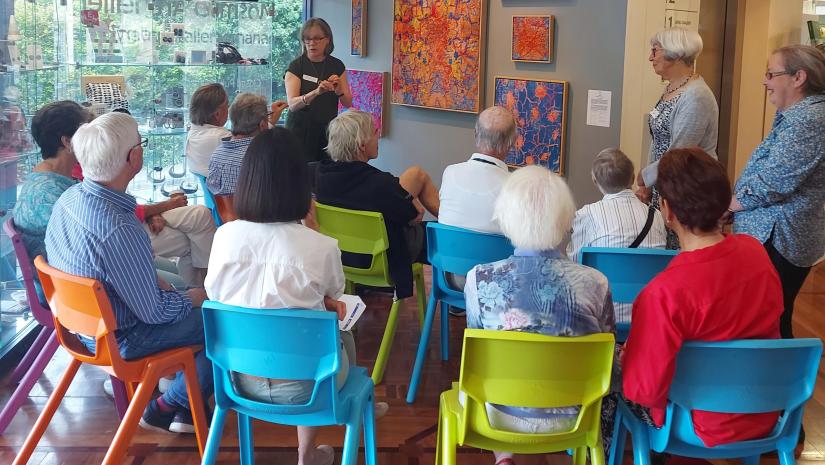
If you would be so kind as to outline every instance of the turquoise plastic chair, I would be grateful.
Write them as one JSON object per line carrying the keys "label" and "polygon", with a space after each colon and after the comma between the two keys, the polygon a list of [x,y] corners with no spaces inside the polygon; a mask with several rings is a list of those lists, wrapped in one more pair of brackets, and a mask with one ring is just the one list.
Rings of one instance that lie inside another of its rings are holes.
{"label": "turquoise plastic chair", "polygon": [[475,265],[493,262],[504,259],[512,255],[514,248],[508,239],[500,235],[477,232],[461,228],[430,222],[426,227],[428,260],[432,266],[432,285],[414,366],[406,399],[408,403],[414,403],[425,359],[437,304],[441,302],[441,358],[446,361],[449,357],[449,327],[448,306],[465,309],[466,305],[463,290],[454,290],[446,281],[445,272],[465,276]]}
{"label": "turquoise plastic chair", "polygon": [[[684,344],[678,355],[676,369],[670,389],[665,422],[661,429],[647,426],[620,401],[618,405],[613,447],[608,465],[621,465],[627,431],[632,433],[635,465],[650,465],[650,451],[665,452],[676,455],[708,459],[727,459],[742,458],[745,465],[758,465],[760,454],[776,450],[782,465],[794,465],[794,449],[797,443],[805,402],[812,396],[822,353],[822,342],[818,339],[777,339],[773,340],[742,340],[723,342],[691,342]],[[695,433],[691,417],[691,410],[732,413],[757,413],[778,411],[782,413],[776,426],[768,437],[710,447],[706,447]]]}
{"label": "turquoise plastic chair", "polygon": [[222,226],[223,222],[219,214],[215,200],[214,196],[208,188],[206,178],[202,175],[194,173],[193,174],[199,181],[204,198],[204,205],[209,208],[212,213],[213,219],[215,223],[216,227]]}
{"label": "turquoise plastic chair", "polygon": [[[202,464],[214,465],[217,455],[228,410],[236,410],[239,426],[239,445],[242,465],[252,465],[254,461],[252,418],[280,424],[310,426],[347,425],[341,465],[356,465],[361,431],[363,425],[366,465],[376,464],[374,413],[374,386],[364,368],[351,366],[345,385],[339,389],[335,377],[341,367],[340,344],[337,315],[333,312],[313,310],[267,310],[242,308],[207,300],[203,305],[206,355],[213,362],[216,406]],[[237,394],[230,379],[232,371],[267,378],[294,380],[316,380],[310,400],[305,405],[283,405],[258,402]]]}
{"label": "turquoise plastic chair", "polygon": [[[316,213],[320,232],[337,240],[340,251],[372,257],[368,268],[359,268],[344,264],[343,269],[346,280],[346,293],[353,293],[353,283],[378,287],[394,287],[389,271],[387,254],[389,243],[385,222],[381,213],[369,211],[354,210],[330,206],[316,202]],[[394,339],[401,300],[394,295],[387,322],[373,370],[372,379],[376,385],[381,383]],[[423,324],[426,293],[422,263],[412,263],[412,270],[416,291],[420,324]]]}
{"label": "turquoise plastic chair", "polygon": [[[678,255],[678,250],[651,249],[645,248],[620,248],[586,247],[581,249],[579,257],[579,263],[597,269],[607,277],[614,302],[625,303],[632,303],[644,287],[659,273],[665,269],[674,256]],[[628,336],[630,328],[630,323],[617,323],[616,334],[616,342],[625,342]]]}
{"label": "turquoise plastic chair", "polygon": [[[541,454],[572,449],[575,465],[584,465],[589,450],[593,465],[604,465],[605,459],[600,431],[602,398],[609,390],[615,342],[613,334],[594,334],[578,337],[562,337],[522,332],[467,329],[464,334],[464,343],[459,381],[448,391],[441,393],[435,465],[456,465],[456,446],[466,445],[487,450],[497,450],[525,454]],[[581,405],[580,411],[572,430],[550,433],[518,433],[496,429],[490,426],[484,402],[502,405],[539,408]],[[459,400],[459,391],[466,393],[464,405]]]}

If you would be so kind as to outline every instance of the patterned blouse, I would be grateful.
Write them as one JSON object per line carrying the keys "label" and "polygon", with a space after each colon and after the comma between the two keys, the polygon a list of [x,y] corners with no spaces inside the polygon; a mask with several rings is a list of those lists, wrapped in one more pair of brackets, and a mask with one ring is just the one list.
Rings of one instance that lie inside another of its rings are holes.
{"label": "patterned blouse", "polygon": [[734,195],[744,209],[734,217],[734,232],[748,234],[765,243],[772,237],[772,244],[782,256],[798,267],[811,267],[825,252],[825,168],[825,95],[814,95],[806,98],[781,112],[777,112],[771,131],[753,153],[735,186]]}
{"label": "patterned blouse", "polygon": [[[651,114],[648,122],[652,138],[650,156],[650,163],[658,163],[662,156],[668,151],[672,144],[671,129],[671,118],[677,103],[684,94],[678,94],[676,97],[669,100],[660,100]],[[678,239],[673,231],[668,229],[667,232],[666,245],[667,249],[679,249],[679,244]],[[652,193],[651,204],[658,210],[660,207],[660,199],[658,191],[654,188]]]}
{"label": "patterned blouse", "polygon": [[32,259],[39,255],[46,256],[45,241],[46,230],[54,205],[62,194],[76,182],[72,179],[53,172],[32,172],[25,179],[21,186],[20,191],[14,210],[14,220],[16,228],[21,234],[27,252]]}
{"label": "patterned blouse", "polygon": [[[497,262],[476,266],[468,272],[465,288],[467,327],[477,329],[522,331],[557,336],[579,336],[597,333],[615,333],[615,320],[611,295],[606,277],[594,269],[574,263],[555,250],[540,252],[516,249],[513,256]],[[562,420],[572,418],[574,423],[580,407],[569,407],[546,409],[520,408],[495,405],[497,409],[519,417],[557,418],[561,431],[573,426]]]}

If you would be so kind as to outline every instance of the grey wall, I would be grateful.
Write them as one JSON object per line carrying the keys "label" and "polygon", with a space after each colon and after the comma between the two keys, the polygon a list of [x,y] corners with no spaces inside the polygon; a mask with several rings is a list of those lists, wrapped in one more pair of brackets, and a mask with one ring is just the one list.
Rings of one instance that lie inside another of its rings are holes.
{"label": "grey wall", "polygon": [[[570,93],[567,117],[565,176],[579,205],[596,201],[600,196],[590,180],[590,165],[596,153],[606,147],[619,145],[626,14],[626,1],[616,0],[486,0],[486,61],[484,107],[492,105],[494,96],[493,84],[496,76],[564,80],[569,81]],[[393,105],[388,105],[385,120],[387,130],[379,146],[379,158],[372,164],[397,175],[409,166],[420,165],[440,184],[441,173],[447,165],[463,161],[474,151],[473,132],[476,115]],[[350,24],[350,2],[346,0],[313,0],[312,14],[325,19],[331,24],[336,40],[335,56],[343,60],[348,69],[390,71],[392,59],[393,0],[368,0],[367,57],[361,58],[349,56]],[[555,59],[553,64],[517,63],[510,60],[511,16],[521,14],[553,14],[556,20]],[[611,128],[586,126],[587,89],[612,90]]]}

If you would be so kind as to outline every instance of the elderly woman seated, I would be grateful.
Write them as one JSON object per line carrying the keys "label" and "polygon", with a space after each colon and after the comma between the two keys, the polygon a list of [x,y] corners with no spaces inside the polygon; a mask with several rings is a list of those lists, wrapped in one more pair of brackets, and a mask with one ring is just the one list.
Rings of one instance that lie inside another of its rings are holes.
{"label": "elderly woman seated", "polygon": [[351,209],[381,212],[386,223],[389,242],[388,257],[390,272],[396,286],[396,296],[401,299],[413,295],[411,263],[425,260],[424,229],[421,221],[425,211],[437,217],[440,204],[438,192],[427,173],[417,166],[409,168],[399,178],[369,165],[367,161],[378,158],[378,137],[371,115],[357,110],[350,110],[335,118],[329,125],[329,144],[327,150],[333,160],[320,161],[316,171],[316,198],[320,203]]}
{"label": "elderly woman seated", "polygon": [[[662,214],[666,224],[678,235],[681,251],[665,269],[644,288],[633,304],[633,321],[623,357],[623,393],[634,411],[647,423],[656,426],[663,425],[670,385],[678,353],[683,342],[691,340],[712,341],[779,337],[779,318],[783,310],[782,290],[777,273],[761,243],[749,235],[723,235],[719,223],[729,204],[731,191],[725,169],[721,164],[699,148],[669,150],[659,162],[657,188],[661,197]],[[696,411],[692,415],[696,435],[709,447],[731,442],[759,438],[768,435],[776,424],[778,413],[736,414]]]}
{"label": "elderly woman seated", "polygon": [[[516,248],[513,256],[497,262],[475,266],[468,274],[465,289],[467,324],[469,328],[522,331],[558,336],[579,336],[597,333],[611,333],[615,331],[613,306],[606,277],[596,270],[570,261],[559,248],[572,225],[575,207],[570,190],[562,179],[545,168],[529,166],[514,172],[505,183],[496,201],[493,214],[504,234]],[[548,409],[521,408],[509,406],[487,405],[488,418],[494,428],[527,433],[540,433],[571,430],[575,423],[580,408],[574,406]],[[496,464],[513,464],[512,453],[495,451]]]}

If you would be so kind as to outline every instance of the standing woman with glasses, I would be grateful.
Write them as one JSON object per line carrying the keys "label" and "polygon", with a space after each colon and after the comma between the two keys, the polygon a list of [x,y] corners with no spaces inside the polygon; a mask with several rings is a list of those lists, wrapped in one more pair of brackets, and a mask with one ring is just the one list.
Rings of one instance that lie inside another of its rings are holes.
{"label": "standing woman with glasses", "polygon": [[[703,47],[703,41],[697,32],[683,28],[668,28],[654,35],[650,40],[651,50],[649,58],[655,73],[668,83],[667,87],[654,108],[650,111],[648,122],[652,139],[647,167],[641,170],[637,178],[638,189],[637,196],[645,203],[650,202],[659,209],[659,197],[653,188],[656,182],[658,162],[665,152],[671,149],[697,146],[716,159],[718,128],[718,105],[712,92],[702,77],[695,73],[694,64]],[[678,248],[678,238],[670,231],[668,237],[668,249]]]}
{"label": "standing woman with glasses", "polygon": [[730,211],[734,212],[734,232],[751,235],[763,243],[780,277],[784,296],[784,311],[780,320],[780,331],[783,338],[792,338],[792,316],[795,299],[810,269],[825,253],[825,130],[825,54],[815,47],[804,45],[792,45],[777,49],[769,58],[764,83],[770,100],[777,108],[772,130],[752,154],[735,186]]}
{"label": "standing woman with glasses", "polygon": [[336,117],[339,101],[345,107],[351,107],[352,98],[345,74],[345,65],[338,59],[330,55],[334,49],[332,32],[328,23],[320,18],[310,18],[301,29],[302,55],[291,62],[285,75],[285,85],[288,99],[289,111],[285,126],[296,135],[303,145],[305,161],[312,162],[330,158],[325,149],[327,145],[327,128],[330,121]]}

